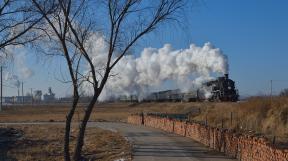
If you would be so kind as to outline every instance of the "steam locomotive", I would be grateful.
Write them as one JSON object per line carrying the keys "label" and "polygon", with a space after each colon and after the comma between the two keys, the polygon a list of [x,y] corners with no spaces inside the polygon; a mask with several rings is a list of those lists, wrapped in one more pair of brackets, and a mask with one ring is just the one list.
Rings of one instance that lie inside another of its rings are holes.
{"label": "steam locomotive", "polygon": [[[238,101],[239,97],[238,91],[235,87],[235,83],[233,80],[229,79],[228,74],[224,74],[224,76],[222,77],[218,77],[217,79],[204,83],[203,86],[195,91],[192,91],[184,93],[179,89],[162,91],[152,93],[142,100],[142,101],[147,102],[178,102],[182,101],[187,102],[206,101],[205,100],[213,102],[220,101],[234,102]],[[137,102],[138,101],[137,96],[131,96],[126,99],[122,97],[121,101]]]}
{"label": "steam locomotive", "polygon": [[229,79],[228,74],[224,74],[224,77],[219,77],[215,80],[205,83],[206,86],[212,88],[211,91],[211,96],[207,99],[210,101],[229,101],[234,102],[238,101],[239,97],[238,91],[235,87],[235,83],[233,80]]}

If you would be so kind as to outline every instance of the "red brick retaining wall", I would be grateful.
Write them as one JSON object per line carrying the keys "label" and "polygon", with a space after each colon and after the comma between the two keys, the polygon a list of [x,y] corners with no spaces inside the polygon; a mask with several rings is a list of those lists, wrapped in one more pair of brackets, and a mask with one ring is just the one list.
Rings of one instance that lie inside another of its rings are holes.
{"label": "red brick retaining wall", "polygon": [[238,159],[242,161],[288,161],[288,149],[278,149],[268,142],[266,138],[261,137],[257,137],[241,134],[237,134],[231,130],[223,129],[216,128],[207,126],[197,123],[185,122],[177,120],[146,115],[132,115],[128,117],[128,123],[136,124],[140,124],[144,123],[144,125],[160,129],[180,135],[191,138],[209,147],[218,151],[224,152],[225,154]]}

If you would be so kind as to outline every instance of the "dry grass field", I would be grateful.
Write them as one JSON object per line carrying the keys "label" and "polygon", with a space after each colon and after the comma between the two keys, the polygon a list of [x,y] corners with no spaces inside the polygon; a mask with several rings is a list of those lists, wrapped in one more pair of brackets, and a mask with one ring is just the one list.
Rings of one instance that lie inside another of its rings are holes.
{"label": "dry grass field", "polygon": [[[0,153],[0,160],[36,161],[59,161],[63,160],[63,138],[64,130],[63,125],[18,125],[8,126],[1,126],[0,128],[4,128],[8,129],[12,128],[18,131],[24,135],[16,140],[7,144],[8,145],[1,146]],[[88,128],[85,140],[85,145],[83,149],[84,156],[93,160],[109,161],[117,159],[124,158],[129,161],[131,156],[131,151],[130,146],[127,142],[122,136],[117,133],[96,128]],[[75,127],[72,131],[72,144],[75,144],[75,140],[76,132]],[[4,137],[2,133],[2,138],[0,134],[0,140]],[[71,150],[72,152],[72,145]]]}
{"label": "dry grass field", "polygon": [[276,137],[276,141],[284,142],[288,142],[288,97],[273,97],[272,99],[269,97],[255,97],[249,99],[246,101],[238,103],[225,103],[207,104],[202,106],[200,114],[192,117],[191,119],[200,121],[207,120],[208,124],[214,126],[221,127],[223,122],[223,127],[231,128],[239,130],[252,131],[259,133],[265,134],[269,139]]}
{"label": "dry grass field", "polygon": [[[231,128],[244,131],[251,131],[264,134],[270,138],[276,137],[276,141],[288,141],[288,97],[275,97],[271,99],[268,97],[255,97],[244,101],[235,103],[225,102],[221,103],[203,102],[199,102],[183,103],[179,102],[147,103],[101,103],[97,104],[91,116],[91,121],[126,121],[128,115],[133,113],[144,112],[176,113],[190,113],[190,119],[200,121],[206,122],[210,125],[219,127],[224,126],[224,128]],[[11,122],[34,121],[65,121],[65,115],[69,109],[69,105],[41,105],[35,106],[28,105],[24,106],[13,106],[4,108],[2,112],[0,112],[0,122]],[[84,108],[79,106],[73,120],[78,122],[83,116]],[[231,113],[232,115],[232,122],[231,119]]]}
{"label": "dry grass field", "polygon": [[[203,103],[172,103],[168,102],[166,103],[101,103],[97,104],[91,116],[91,121],[123,121],[125,122],[128,116],[133,113],[140,112],[156,112],[179,113],[185,113],[196,107],[201,107]],[[69,108],[69,105],[28,105],[20,106],[22,105],[5,107],[0,113],[0,122],[21,122],[26,121],[24,122],[41,121],[65,121],[65,117]],[[79,106],[76,111],[74,118],[76,122],[83,117],[84,110],[83,106]]]}

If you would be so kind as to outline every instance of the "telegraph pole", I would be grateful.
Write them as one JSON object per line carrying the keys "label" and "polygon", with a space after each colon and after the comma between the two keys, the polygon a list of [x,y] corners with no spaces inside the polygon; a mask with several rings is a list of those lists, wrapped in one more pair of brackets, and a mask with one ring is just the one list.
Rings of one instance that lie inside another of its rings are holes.
{"label": "telegraph pole", "polygon": [[23,84],[23,80],[22,82],[22,104],[24,104],[24,97]]}
{"label": "telegraph pole", "polygon": [[33,106],[33,89],[31,87],[31,103]]}
{"label": "telegraph pole", "polygon": [[272,98],[272,91],[273,93],[272,88],[273,80],[270,80],[270,95]]}
{"label": "telegraph pole", "polygon": [[272,108],[272,102],[273,88],[273,80],[270,80],[270,105]]}
{"label": "telegraph pole", "polygon": [[0,101],[0,111],[2,111],[2,105],[3,105],[2,101],[3,99],[2,98],[3,94],[2,96],[3,92],[2,94],[3,87],[3,83],[2,74],[2,65],[1,67],[0,71],[1,69],[1,75],[0,73],[1,77],[1,87],[0,98],[1,96]]}

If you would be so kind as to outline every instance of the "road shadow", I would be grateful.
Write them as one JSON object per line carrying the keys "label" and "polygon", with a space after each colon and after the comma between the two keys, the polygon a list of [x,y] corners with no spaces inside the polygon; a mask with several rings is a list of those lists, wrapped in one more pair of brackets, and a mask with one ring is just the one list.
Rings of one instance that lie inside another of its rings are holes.
{"label": "road shadow", "polygon": [[[191,139],[181,136],[173,134],[168,134],[164,132],[131,132],[127,133],[127,137],[133,140],[133,156],[135,157],[139,156],[156,157],[164,157],[179,158],[183,157],[200,158],[205,158],[208,160],[220,159],[224,161],[234,159],[224,155],[224,154],[211,149]],[[162,139],[162,137],[165,138],[166,139]]]}
{"label": "road shadow", "polygon": [[23,131],[14,129],[12,128],[0,128],[0,161],[17,161],[17,159],[12,157],[8,155],[8,151],[12,148],[14,147],[12,146],[16,143],[17,139],[21,138],[23,135]]}
{"label": "road shadow", "polygon": [[207,148],[202,145],[198,146],[195,145],[191,146],[187,145],[171,144],[170,145],[165,143],[161,144],[138,144],[136,143],[133,147],[133,156],[138,156],[167,157],[176,157],[174,158],[182,157],[186,157],[205,158],[218,159],[220,158],[224,160],[226,159],[228,160],[233,158],[231,158],[226,156],[222,153],[217,152]]}

